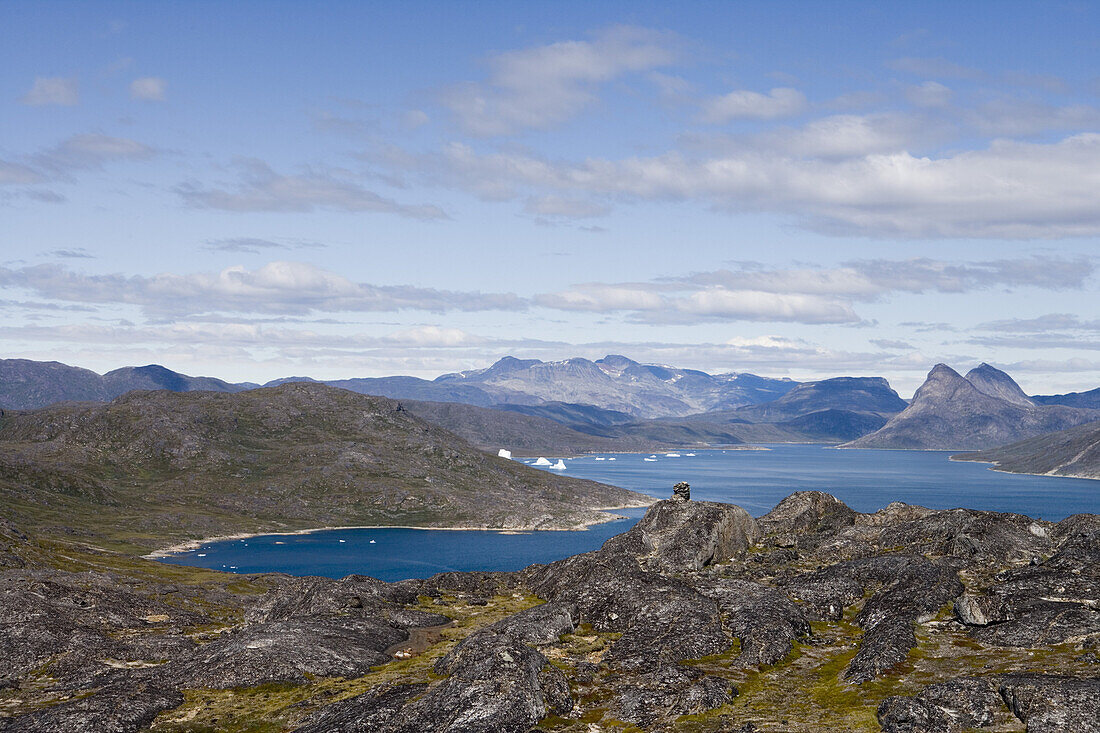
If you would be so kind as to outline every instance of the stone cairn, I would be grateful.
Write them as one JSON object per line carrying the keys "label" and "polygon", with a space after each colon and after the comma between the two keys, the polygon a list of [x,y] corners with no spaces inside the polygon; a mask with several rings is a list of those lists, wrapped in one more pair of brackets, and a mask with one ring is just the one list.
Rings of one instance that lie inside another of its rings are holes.
{"label": "stone cairn", "polygon": [[688,501],[690,500],[690,485],[685,482],[679,482],[673,486],[673,499]]}

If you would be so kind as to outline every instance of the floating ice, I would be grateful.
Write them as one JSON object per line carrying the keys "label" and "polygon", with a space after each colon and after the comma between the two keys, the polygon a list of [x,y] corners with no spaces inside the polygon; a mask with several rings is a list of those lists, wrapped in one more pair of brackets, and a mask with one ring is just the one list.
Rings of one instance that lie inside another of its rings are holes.
{"label": "floating ice", "polygon": [[376,542],[376,540],[372,539],[368,542],[371,544],[375,544]]}
{"label": "floating ice", "polygon": [[512,452],[506,449],[502,448],[498,452],[498,457],[508,459],[512,459]]}
{"label": "floating ice", "polygon": [[683,454],[687,457],[694,457],[697,455],[694,453],[685,453],[687,454]]}
{"label": "floating ice", "polygon": [[595,460],[597,461],[601,461],[608,460],[604,457],[596,457]]}
{"label": "floating ice", "polygon": [[551,466],[551,462],[544,457],[540,456],[534,463],[533,465],[542,466]]}
{"label": "floating ice", "polygon": [[197,557],[205,557],[208,555],[205,553],[201,553],[197,554]]}
{"label": "floating ice", "polygon": [[558,459],[557,463],[550,466],[551,470],[566,470],[567,467],[562,459]]}
{"label": "floating ice", "polygon": [[339,539],[338,542],[343,543],[344,543],[347,541],[343,539]]}
{"label": "floating ice", "polygon": [[651,458],[647,457],[643,459],[643,460],[647,462],[657,462],[657,459],[655,458]]}
{"label": "floating ice", "polygon": [[681,457],[679,453],[667,453],[666,452],[665,457],[676,458]]}
{"label": "floating ice", "polygon": [[616,459],[615,457],[611,457],[607,459],[611,461],[615,461]]}

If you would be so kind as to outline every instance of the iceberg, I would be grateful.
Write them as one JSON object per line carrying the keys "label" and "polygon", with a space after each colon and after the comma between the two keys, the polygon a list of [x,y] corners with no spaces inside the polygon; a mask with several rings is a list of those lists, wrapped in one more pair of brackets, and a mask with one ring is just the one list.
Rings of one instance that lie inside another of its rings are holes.
{"label": "iceberg", "polygon": [[502,448],[498,452],[498,457],[508,459],[512,459],[512,452],[506,449]]}
{"label": "iceberg", "polygon": [[551,466],[551,462],[544,457],[540,456],[534,463],[533,465],[540,466]]}
{"label": "iceberg", "polygon": [[596,457],[595,460],[598,461],[603,461],[608,460],[604,457]]}
{"label": "iceberg", "polygon": [[681,457],[679,453],[667,453],[666,452],[665,457],[676,458]]}
{"label": "iceberg", "polygon": [[694,453],[685,453],[687,454],[683,454],[687,457],[694,457],[697,455]]}
{"label": "iceberg", "polygon": [[566,470],[567,467],[562,459],[558,459],[557,463],[549,467],[553,470]]}
{"label": "iceberg", "polygon": [[371,544],[375,544],[376,542],[376,540],[372,539],[368,542]]}
{"label": "iceberg", "polygon": [[615,457],[611,457],[607,459],[611,461],[615,461],[616,459]]}
{"label": "iceberg", "polygon": [[657,460],[659,459],[646,457],[646,458],[642,459],[646,462],[657,462]]}

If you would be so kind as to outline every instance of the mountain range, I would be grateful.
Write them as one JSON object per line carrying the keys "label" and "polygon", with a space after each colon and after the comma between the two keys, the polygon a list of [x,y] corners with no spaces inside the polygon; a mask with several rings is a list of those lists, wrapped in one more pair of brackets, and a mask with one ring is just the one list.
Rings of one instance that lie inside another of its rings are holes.
{"label": "mountain range", "polygon": [[[488,368],[448,374],[429,380],[406,376],[330,380],[320,384],[403,401],[409,410],[485,449],[507,447],[522,454],[649,450],[758,442],[825,442],[860,448],[975,450],[996,446],[1100,418],[1100,390],[1062,395],[1028,396],[1009,375],[985,363],[962,376],[945,365],[937,365],[909,404],[879,377],[838,377],[809,382],[767,378],[745,373],[718,374],[636,362],[613,354],[594,361],[578,358],[552,362],[504,357]],[[257,389],[259,385],[188,376],[157,365],[120,368],[103,375],[58,363],[0,359],[0,409],[31,409],[63,401],[107,401],[134,389],[162,389],[175,392],[207,391],[229,393]],[[265,386],[319,382],[303,375],[274,380]]]}
{"label": "mountain range", "polygon": [[976,450],[998,446],[1100,419],[1100,411],[1050,404],[1042,404],[1027,396],[1008,374],[984,363],[962,376],[945,364],[937,364],[931,371],[906,408],[877,430],[840,447],[942,450]]}

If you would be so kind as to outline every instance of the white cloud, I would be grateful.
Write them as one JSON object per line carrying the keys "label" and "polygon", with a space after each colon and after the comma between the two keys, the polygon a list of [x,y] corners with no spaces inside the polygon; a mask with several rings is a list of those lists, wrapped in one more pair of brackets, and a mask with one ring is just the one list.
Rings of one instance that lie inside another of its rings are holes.
{"label": "white cloud", "polygon": [[795,293],[780,293],[712,287],[683,294],[660,293],[644,285],[583,284],[564,291],[536,296],[533,302],[540,306],[562,310],[601,312],[631,312],[633,321],[648,323],[695,323],[709,321],[778,321],[819,324],[826,323],[847,323],[859,320],[850,305],[835,298]]}
{"label": "white cloud", "polygon": [[950,88],[938,82],[932,81],[926,81],[919,85],[909,87],[906,91],[906,97],[914,104],[921,107],[946,107],[950,102],[954,93]]}
{"label": "white cloud", "polygon": [[75,78],[53,77],[36,77],[31,89],[19,100],[24,104],[31,106],[76,106],[79,102],[78,84]]}
{"label": "white cloud", "polygon": [[238,212],[309,212],[319,209],[325,209],[355,213],[367,212],[390,213],[414,219],[426,220],[447,218],[446,212],[434,205],[413,205],[400,203],[364,188],[343,171],[307,171],[297,175],[278,174],[262,161],[250,159],[239,162],[241,180],[232,190],[205,187],[191,182],[177,186],[175,190],[188,205],[198,208],[207,208]]}
{"label": "white cloud", "polygon": [[675,58],[666,36],[639,28],[617,27],[606,31],[590,41],[568,41],[498,54],[489,60],[490,76],[485,83],[470,82],[452,87],[443,94],[442,101],[468,133],[481,136],[507,135],[527,128],[546,128],[570,119],[595,100],[597,87],[628,73],[647,71],[669,64]]}
{"label": "white cloud", "polygon": [[87,275],[73,272],[56,265],[41,265],[16,269],[0,268],[0,286],[28,289],[41,297],[68,302],[135,305],[155,316],[178,316],[220,312],[302,314],[349,311],[354,312],[421,310],[437,312],[495,310],[517,310],[525,307],[525,302],[513,294],[448,291],[408,286],[382,286],[354,282],[342,276],[305,263],[293,262],[272,262],[253,271],[238,265],[216,273],[162,274],[149,277],[117,274]]}
{"label": "white cloud", "polygon": [[765,94],[748,90],[733,91],[725,95],[708,99],[703,104],[701,119],[706,123],[719,124],[736,119],[770,120],[797,115],[806,108],[806,99],[803,93],[793,88],[778,87]]}
{"label": "white cloud", "polygon": [[605,216],[610,213],[610,206],[586,200],[569,198],[553,195],[529,198],[525,205],[525,212],[532,215],[548,217],[558,217],[572,219],[592,218]]}
{"label": "white cloud", "polygon": [[830,158],[778,154],[775,150],[737,150],[714,156],[693,158],[677,152],[615,160],[592,158],[580,163],[552,162],[521,153],[476,154],[468,145],[451,144],[438,156],[394,158],[409,171],[471,189],[482,195],[511,196],[523,188],[577,195],[606,195],[628,200],[698,200],[728,210],[772,211],[793,216],[802,226],[827,233],[926,238],[960,237],[1053,238],[1100,235],[1100,133],[1080,133],[1051,143],[996,140],[984,149],[955,152],[938,157],[919,156],[903,151]]}
{"label": "white cloud", "polygon": [[131,98],[134,99],[148,101],[165,101],[166,95],[167,83],[165,79],[157,77],[142,77],[132,81],[129,88]]}

